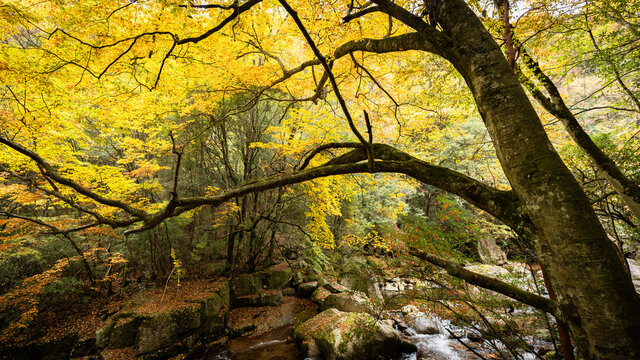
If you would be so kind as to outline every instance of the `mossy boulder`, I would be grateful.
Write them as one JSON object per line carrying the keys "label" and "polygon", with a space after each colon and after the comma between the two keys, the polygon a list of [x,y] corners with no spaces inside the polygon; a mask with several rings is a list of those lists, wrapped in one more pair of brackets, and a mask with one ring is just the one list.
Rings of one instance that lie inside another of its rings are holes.
{"label": "mossy boulder", "polygon": [[367,304],[369,300],[364,294],[357,292],[345,292],[341,293],[333,293],[327,296],[324,301],[323,306],[324,309],[333,308],[346,312],[365,312],[367,309]]}
{"label": "mossy boulder", "polygon": [[144,320],[139,327],[139,333],[135,348],[138,355],[152,352],[170,346],[179,340],[197,329],[201,327],[201,311],[200,306],[187,306],[182,308],[158,314]]}
{"label": "mossy boulder", "polygon": [[302,298],[309,298],[318,287],[318,283],[317,281],[313,281],[313,282],[302,283],[298,285],[298,288],[296,292],[296,296]]}
{"label": "mossy boulder", "polygon": [[237,276],[231,280],[231,290],[236,297],[249,295],[254,294],[258,291],[262,289],[262,284],[261,273],[255,273],[251,274],[244,274]]}
{"label": "mossy boulder", "polygon": [[371,315],[364,313],[346,313],[333,308],[324,311],[295,328],[294,339],[305,355],[314,355],[313,352],[318,352],[328,360],[350,360],[361,359],[366,360],[399,358],[403,352],[416,352],[416,346],[402,340],[396,331],[388,325],[376,321]]}
{"label": "mossy boulder", "polygon": [[243,296],[237,297],[234,301],[234,307],[251,307],[274,306],[278,306],[282,304],[283,300],[283,296],[282,291],[278,290],[261,290],[257,292],[259,293]]}
{"label": "mossy boulder", "polygon": [[313,302],[320,306],[323,306],[325,298],[326,299],[330,294],[331,296],[331,292],[323,287],[318,287],[312,294],[310,298]]}

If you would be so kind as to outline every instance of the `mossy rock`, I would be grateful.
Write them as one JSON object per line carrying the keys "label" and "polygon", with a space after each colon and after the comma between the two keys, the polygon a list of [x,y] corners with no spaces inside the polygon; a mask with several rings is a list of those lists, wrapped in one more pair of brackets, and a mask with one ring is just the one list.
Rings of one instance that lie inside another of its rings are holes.
{"label": "mossy rock", "polygon": [[134,345],[137,337],[139,328],[144,318],[139,316],[133,316],[135,317],[121,318],[116,321],[110,335],[108,347],[111,348],[122,348]]}
{"label": "mossy rock", "polygon": [[201,310],[199,306],[189,306],[186,307],[162,313],[146,319],[141,323],[136,344],[136,352],[138,355],[153,352],[172,345],[189,333],[201,327]]}
{"label": "mossy rock", "polygon": [[353,292],[344,292],[342,293],[333,293],[327,296],[323,304],[324,309],[330,308],[334,308],[346,312],[366,312],[368,299],[364,294],[360,293]]}
{"label": "mossy rock", "polygon": [[299,347],[304,351],[313,351],[314,343],[322,355],[328,360],[350,360],[361,359],[366,360],[399,358],[403,352],[411,352],[416,351],[416,346],[401,340],[397,332],[390,326],[376,321],[371,315],[364,313],[349,313],[340,311],[336,309],[327,309],[294,329],[294,338]]}
{"label": "mossy rock", "polygon": [[291,270],[272,270],[267,272],[268,274],[266,282],[266,289],[281,289],[285,287],[290,281],[292,277],[292,273]]}
{"label": "mossy rock", "polygon": [[331,292],[323,287],[318,287],[313,293],[310,298],[312,301],[320,306],[322,306],[326,298],[330,295],[331,295]]}
{"label": "mossy rock", "polygon": [[265,274],[257,273],[247,274],[240,275],[234,278],[231,282],[231,288],[234,296],[244,296],[254,294],[262,289],[262,281],[261,277]]}

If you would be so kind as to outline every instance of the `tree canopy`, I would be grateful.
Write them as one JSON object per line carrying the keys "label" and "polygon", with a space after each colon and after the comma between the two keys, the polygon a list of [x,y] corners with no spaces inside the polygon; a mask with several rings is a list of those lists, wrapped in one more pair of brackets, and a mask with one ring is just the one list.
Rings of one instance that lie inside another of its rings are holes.
{"label": "tree canopy", "polygon": [[[457,276],[546,311],[568,327],[577,346],[590,359],[639,358],[640,305],[624,263],[624,252],[638,244],[640,212],[638,42],[639,26],[635,1],[475,1],[447,0],[354,2],[249,0],[228,2],[174,1],[7,2],[0,5],[0,79],[3,85],[0,101],[0,154],[1,256],[8,260],[37,246],[63,241],[94,283],[99,277],[93,262],[110,269],[130,259],[151,259],[156,273],[166,275],[176,257],[174,248],[194,259],[212,256],[210,238],[224,238],[228,265],[233,267],[241,251],[251,271],[274,252],[275,239],[288,228],[316,247],[330,248],[343,241],[381,241],[376,232],[397,228],[413,194],[428,186],[457,196],[515,232],[534,259],[544,267],[559,298],[548,299],[463,272],[450,261],[411,247],[411,253]],[[31,291],[37,292],[45,277],[59,274],[63,265],[50,259],[44,271],[33,271]],[[169,231],[188,233],[189,240],[171,244]],[[149,250],[139,246],[149,240]]]}

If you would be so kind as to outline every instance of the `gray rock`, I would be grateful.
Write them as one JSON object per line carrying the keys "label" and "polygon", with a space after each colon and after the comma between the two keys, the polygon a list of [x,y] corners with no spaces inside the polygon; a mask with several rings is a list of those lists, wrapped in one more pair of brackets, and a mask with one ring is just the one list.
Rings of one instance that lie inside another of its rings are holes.
{"label": "gray rock", "polygon": [[506,254],[497,244],[492,235],[480,236],[477,241],[478,251],[479,256],[482,262],[486,264],[502,265],[507,263],[507,258]]}
{"label": "gray rock", "polygon": [[368,298],[363,294],[359,293],[343,292],[344,293],[332,294],[328,295],[325,300],[323,305],[323,309],[334,308],[346,312],[364,312],[367,310],[367,306]]}
{"label": "gray rock", "polygon": [[328,282],[323,285],[321,285],[332,293],[340,293],[348,290],[346,287],[339,284],[335,282]]}
{"label": "gray rock", "polygon": [[405,316],[405,322],[419,334],[436,334],[440,333],[437,323],[433,320],[427,315],[421,312],[413,312]]}
{"label": "gray rock", "polygon": [[303,298],[309,298],[318,287],[318,283],[319,282],[315,281],[313,282],[309,282],[300,284],[296,292],[296,296]]}

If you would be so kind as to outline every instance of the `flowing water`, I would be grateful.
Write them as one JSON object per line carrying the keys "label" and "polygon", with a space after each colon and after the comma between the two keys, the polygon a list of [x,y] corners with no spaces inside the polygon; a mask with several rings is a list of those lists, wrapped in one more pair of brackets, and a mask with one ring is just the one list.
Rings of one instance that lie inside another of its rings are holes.
{"label": "flowing water", "polygon": [[[293,339],[293,327],[290,325],[277,328],[259,336],[253,337],[240,337],[231,339],[224,345],[218,345],[207,349],[200,360],[300,360],[304,359],[295,346]],[[448,330],[457,334],[466,334],[467,330],[453,325],[447,320],[435,319],[441,333],[431,335],[417,334],[412,328],[406,328],[399,332],[404,339],[418,346],[418,352],[404,355],[397,360],[417,360],[421,359],[438,360],[462,360],[479,359],[472,352],[468,350],[457,340],[451,337]],[[486,355],[491,347],[485,342],[474,342],[474,347],[477,351]],[[530,360],[538,358],[533,354],[529,353],[522,356],[522,360]],[[464,335],[459,339],[468,345],[472,342]],[[491,346],[501,347],[501,343],[495,343]],[[304,360],[318,360],[308,358]]]}

